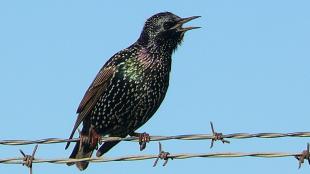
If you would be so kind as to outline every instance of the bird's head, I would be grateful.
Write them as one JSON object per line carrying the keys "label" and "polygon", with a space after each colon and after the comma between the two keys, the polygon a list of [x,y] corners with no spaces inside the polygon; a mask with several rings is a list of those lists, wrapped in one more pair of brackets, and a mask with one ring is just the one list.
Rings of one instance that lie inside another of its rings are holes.
{"label": "bird's head", "polygon": [[148,19],[145,23],[142,33],[138,40],[139,43],[151,49],[151,50],[160,51],[158,50],[173,52],[182,41],[185,32],[194,29],[201,27],[183,27],[183,24],[201,16],[194,16],[186,18],[182,18],[170,12],[163,12],[154,15]]}

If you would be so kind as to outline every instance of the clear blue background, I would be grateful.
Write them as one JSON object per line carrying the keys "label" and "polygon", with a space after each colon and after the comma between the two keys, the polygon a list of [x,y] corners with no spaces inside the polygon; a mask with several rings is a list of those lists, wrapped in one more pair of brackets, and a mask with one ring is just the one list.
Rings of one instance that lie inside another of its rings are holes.
{"label": "clear blue background", "polygon": [[[250,133],[263,132],[282,132],[309,131],[310,111],[310,10],[310,1],[268,0],[250,1],[244,0],[224,1],[184,1],[174,0],[168,1],[160,0],[151,2],[143,1],[83,1],[79,0],[63,1],[59,0],[47,1],[0,1],[0,108],[0,139],[37,139],[53,137],[67,138],[76,119],[75,111],[85,91],[102,65],[116,52],[136,41],[146,19],[157,12],[170,11],[182,17],[197,15],[203,16],[187,25],[201,26],[201,29],[188,32],[183,43],[173,56],[173,66],[169,91],[161,107],[152,119],[139,130],[154,135],[171,135],[201,133],[210,133],[209,121],[213,121],[217,130],[226,133],[246,132]],[[250,173],[255,174],[276,172],[285,174],[298,173],[309,173],[310,169],[307,163],[298,171],[298,162],[293,158],[264,159],[260,158],[198,158],[192,159],[170,161],[166,167],[159,166],[152,168],[153,160],[129,162],[92,163],[84,173],[107,173],[111,174],[140,173],[187,173],[191,172],[210,173]],[[263,139],[231,140],[231,144],[227,145],[217,142],[213,149],[209,149],[210,141],[162,141],[164,149],[172,153],[189,152],[195,153],[222,152],[251,152],[266,151],[301,152],[310,138],[284,138],[282,139]],[[137,143],[123,142],[106,154],[106,158],[133,154],[156,154],[158,150],[156,141],[149,143],[145,151],[140,152]],[[52,145],[40,145],[37,154],[37,158],[58,158],[69,157],[72,147],[65,152],[63,143]],[[77,168],[53,164],[34,164],[34,173],[52,174],[57,173],[80,173]],[[30,154],[34,145],[28,146],[0,146],[0,158],[19,157],[19,148]],[[20,165],[0,165],[0,173],[28,173],[28,170]]]}

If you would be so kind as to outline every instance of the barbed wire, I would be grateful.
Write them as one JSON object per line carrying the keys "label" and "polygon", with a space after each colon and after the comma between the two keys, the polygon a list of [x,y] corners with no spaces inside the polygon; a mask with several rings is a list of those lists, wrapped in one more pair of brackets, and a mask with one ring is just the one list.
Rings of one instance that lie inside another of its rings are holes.
{"label": "barbed wire", "polygon": [[[197,154],[189,153],[171,154],[167,157],[175,159],[183,159],[201,157],[207,158],[216,157],[221,158],[228,157],[232,158],[233,157],[254,157],[269,158],[286,157],[290,157],[288,156],[294,157],[298,155],[300,155],[300,153],[289,153],[271,152],[267,152],[247,153],[231,152],[223,153],[225,152],[221,153],[199,153]],[[157,155],[129,155],[131,156],[127,156],[112,158],[93,158],[71,159],[67,158],[53,159],[39,159],[37,158],[32,161],[34,163],[47,163],[62,164],[78,162],[84,161],[95,162],[102,162],[123,161],[134,161],[151,159],[155,159],[159,156]],[[24,158],[8,158],[6,159],[0,159],[0,163],[7,164],[24,164],[23,159]]]}
{"label": "barbed wire", "polygon": [[[204,158],[224,158],[247,157],[271,158],[290,157],[295,157],[299,162],[299,167],[305,160],[309,160],[309,142],[307,145],[307,150],[305,150],[300,153],[273,152],[251,152],[247,153],[241,152],[230,152],[208,153],[187,153],[171,154],[162,150],[161,144],[159,142],[159,154],[155,155],[136,155],[124,156],[112,158],[101,157],[91,158],[73,159],[69,158],[49,159],[44,159],[34,158],[34,153],[36,152],[37,146],[35,148],[32,156],[23,154],[24,157],[20,158],[14,158],[0,159],[0,164],[24,164],[26,163],[31,167],[33,163],[47,163],[60,164],[73,163],[77,162],[86,161],[95,163],[100,162],[125,161],[134,161],[143,160],[156,159],[156,160],[153,166],[156,166],[158,159],[162,159],[166,160],[165,165],[168,159],[178,159],[199,158],[197,157]],[[25,159],[26,156],[30,157],[30,161]]]}
{"label": "barbed wire", "polygon": [[[31,140],[0,140],[0,145],[23,145],[36,144],[36,145],[31,155],[27,155],[21,150],[23,157],[0,159],[0,164],[22,164],[26,166],[30,169],[30,174],[32,174],[32,167],[33,163],[47,163],[60,164],[73,163],[82,161],[97,162],[128,161],[146,160],[151,159],[156,159],[153,165],[155,167],[159,159],[165,160],[163,166],[167,165],[168,159],[173,159],[204,158],[222,158],[245,157],[275,158],[284,157],[295,157],[299,162],[299,169],[306,159],[310,163],[310,145],[307,143],[307,149],[302,151],[301,153],[273,152],[251,152],[247,153],[241,152],[231,152],[209,153],[200,153],[196,154],[190,153],[170,154],[169,152],[163,151],[160,142],[159,145],[159,153],[156,155],[134,155],[111,158],[93,158],[73,159],[69,158],[49,159],[43,159],[35,158],[34,156],[37,150],[38,144],[46,144],[63,143],[80,141],[80,138],[69,139],[51,138],[45,138],[47,139]],[[260,138],[271,138],[294,137],[310,137],[310,132],[275,133],[256,133],[252,134],[248,133],[243,133],[223,134],[215,131],[212,122],[210,122],[211,126],[212,134],[194,134],[170,136],[150,136],[146,133],[139,134],[138,136],[133,136],[124,138],[118,137],[102,137],[98,142],[127,141],[139,142],[140,146],[140,151],[144,149],[147,142],[152,141],[177,140],[204,140],[208,139],[211,140],[211,147],[212,149],[214,141],[222,141],[222,143],[231,143],[227,140],[228,138],[235,139]]]}
{"label": "barbed wire", "polygon": [[[253,134],[247,133],[238,133],[222,135],[223,138],[239,139],[258,138],[272,138],[293,137],[310,137],[310,132],[294,132],[292,133],[257,133]],[[40,144],[48,144],[59,143],[72,142],[76,142],[80,140],[79,138],[68,139],[52,138],[46,138],[48,139],[30,140],[0,140],[0,145],[19,145]],[[154,141],[175,140],[212,140],[215,136],[211,134],[187,134],[187,135],[165,136],[150,136],[150,141]],[[140,137],[128,137],[124,138],[116,137],[102,137],[101,142],[123,141],[129,141],[138,142],[139,138]]]}
{"label": "barbed wire", "polygon": [[[295,137],[310,137],[310,132],[302,132],[280,133],[253,133],[255,134],[247,133],[239,133],[225,134],[219,133],[215,131],[214,130],[212,122],[211,121],[212,134],[189,134],[185,135],[165,136],[151,136],[149,137],[149,141],[154,141],[177,140],[213,140],[211,143],[211,148],[213,145],[213,141],[220,140],[224,143],[229,143],[229,141],[223,139],[237,139],[260,138],[272,138]],[[41,144],[50,144],[59,143],[76,142],[80,140],[80,138],[67,139],[55,138],[45,138],[47,139],[31,140],[0,140],[0,145],[18,145]],[[119,137],[103,137],[99,140],[102,142],[123,141],[130,141],[137,142],[142,138],[138,137],[132,136],[131,137],[127,137],[123,138]]]}

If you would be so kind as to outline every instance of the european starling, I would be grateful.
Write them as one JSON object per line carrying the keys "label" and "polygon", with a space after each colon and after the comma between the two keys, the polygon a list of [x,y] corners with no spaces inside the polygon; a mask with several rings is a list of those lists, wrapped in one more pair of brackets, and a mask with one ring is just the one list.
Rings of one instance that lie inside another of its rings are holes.
{"label": "european starling", "polygon": [[[201,16],[194,16],[186,18],[182,18],[170,12],[163,12],[154,15],[146,21],[140,36],[137,41],[127,48],[117,53],[110,58],[101,69],[86,92],[77,110],[78,115],[72,132],[69,139],[71,139],[79,125],[83,122],[83,127],[80,135],[82,140],[76,143],[70,158],[84,158],[91,157],[92,153],[96,149],[99,137],[106,136],[124,137],[134,134],[137,129],[149,120],[159,107],[163,100],[167,91],[169,83],[169,75],[171,68],[171,57],[173,52],[182,41],[185,32],[200,27],[182,27],[183,24]],[[105,142],[98,150],[96,156],[100,156],[115,146],[118,142]],[[76,166],[81,170],[87,169],[88,162],[75,162]],[[68,149],[69,142],[66,147]]]}

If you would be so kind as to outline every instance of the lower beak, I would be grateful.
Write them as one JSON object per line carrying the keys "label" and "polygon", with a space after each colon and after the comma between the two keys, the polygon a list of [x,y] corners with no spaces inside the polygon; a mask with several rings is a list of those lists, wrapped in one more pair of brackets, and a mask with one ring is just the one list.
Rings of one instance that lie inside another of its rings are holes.
{"label": "lower beak", "polygon": [[200,27],[193,27],[189,26],[191,27],[186,27],[182,28],[182,26],[183,24],[188,22],[194,19],[201,17],[202,16],[193,16],[191,17],[185,18],[181,18],[177,23],[176,25],[171,28],[172,29],[178,29],[178,31],[184,32],[194,29],[202,28]]}

